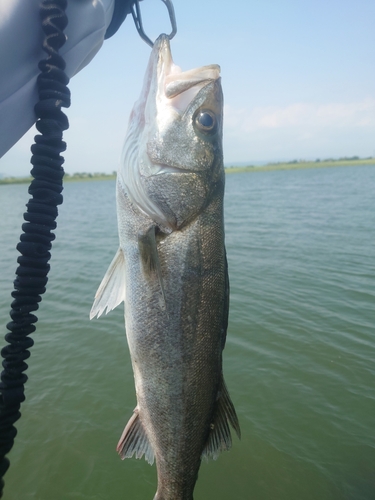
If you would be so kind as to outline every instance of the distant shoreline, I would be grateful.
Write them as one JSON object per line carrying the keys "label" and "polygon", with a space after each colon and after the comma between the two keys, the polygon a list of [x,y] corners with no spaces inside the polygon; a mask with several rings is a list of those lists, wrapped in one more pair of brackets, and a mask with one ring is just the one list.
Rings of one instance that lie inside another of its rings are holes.
{"label": "distant shoreline", "polygon": [[[371,158],[367,159],[345,160],[300,161],[298,162],[279,163],[269,164],[262,166],[254,166],[252,165],[240,167],[225,167],[226,174],[252,172],[262,172],[280,170],[292,170],[297,169],[320,168],[330,167],[351,166],[375,165],[375,158]],[[64,182],[94,181],[101,180],[116,180],[116,174],[92,173],[94,174],[83,173],[78,174],[65,174],[64,178]],[[10,177],[6,178],[0,179],[0,185],[15,184],[28,184],[32,181],[32,177]]]}
{"label": "distant shoreline", "polygon": [[232,167],[226,167],[225,170],[226,174],[232,173],[255,172],[260,172],[280,170],[289,170],[300,169],[333,167],[348,166],[352,166],[375,165],[375,157],[370,159],[346,160],[335,160],[313,161],[307,161],[278,163],[270,164],[258,167],[256,166]]}
{"label": "distant shoreline", "polygon": [[[69,182],[95,181],[102,180],[116,180],[116,174],[102,174],[104,173],[99,174],[93,173],[95,174],[75,174],[73,175],[65,174],[63,179],[64,183]],[[14,177],[4,178],[0,179],[0,185],[17,184],[29,184],[33,179],[31,176],[29,177]]]}

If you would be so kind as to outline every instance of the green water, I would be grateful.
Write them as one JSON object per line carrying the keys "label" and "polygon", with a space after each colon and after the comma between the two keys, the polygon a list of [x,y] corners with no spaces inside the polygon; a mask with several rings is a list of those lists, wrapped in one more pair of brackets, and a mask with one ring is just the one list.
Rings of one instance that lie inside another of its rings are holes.
{"label": "green water", "polygon": [[[375,196],[375,166],[239,174],[227,176],[226,198],[226,234],[231,283],[231,305],[228,338],[224,356],[225,377],[241,423],[242,439],[216,461],[202,464],[194,500],[375,500]],[[95,291],[118,246],[113,181],[67,183],[58,221],[57,237],[52,253],[50,280],[39,313],[39,321],[29,365],[26,395],[15,445],[10,455],[11,466],[5,477],[5,500],[61,500],[66,499],[151,500],[156,490],[156,471],[143,460],[119,460],[114,447],[136,403],[121,307],[100,320],[87,320]],[[26,185],[0,186],[0,227],[0,318],[4,333],[17,254],[14,248],[19,238],[22,214],[28,198]]]}

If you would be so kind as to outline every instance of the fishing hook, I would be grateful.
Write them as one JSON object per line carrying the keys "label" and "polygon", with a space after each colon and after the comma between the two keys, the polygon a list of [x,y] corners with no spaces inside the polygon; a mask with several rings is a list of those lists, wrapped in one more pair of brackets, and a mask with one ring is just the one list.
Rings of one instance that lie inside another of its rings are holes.
{"label": "fishing hook", "polygon": [[[136,28],[140,36],[149,46],[153,47],[154,43],[150,39],[145,33],[143,27],[141,13],[139,3],[140,0],[136,0],[132,6],[131,11]],[[172,28],[171,34],[167,35],[170,41],[175,35],[177,31],[177,27],[174,9],[173,5],[171,0],[161,0],[166,6],[168,10],[170,20]]]}

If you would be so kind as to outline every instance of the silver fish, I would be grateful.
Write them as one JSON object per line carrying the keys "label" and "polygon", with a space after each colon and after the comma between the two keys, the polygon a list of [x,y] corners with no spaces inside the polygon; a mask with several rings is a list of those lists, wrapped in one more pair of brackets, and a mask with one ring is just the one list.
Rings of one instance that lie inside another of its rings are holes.
{"label": "silver fish", "polygon": [[155,43],[150,58],[141,94],[132,111],[117,180],[117,209],[120,246],[97,292],[90,317],[110,311],[120,303],[125,301],[125,323],[135,382],[137,405],[118,443],[117,450],[122,458],[145,456],[149,463],[157,462],[158,487],[154,500],[191,500],[202,458],[216,458],[220,452],[231,447],[230,423],[239,437],[240,431],[237,416],[224,382],[222,371],[222,352],[225,344],[228,319],[229,286],[224,236],[223,210],[224,178],[222,143],[222,126],[223,104],[219,66],[211,65],[183,72],[173,63],[167,36],[162,34]]}

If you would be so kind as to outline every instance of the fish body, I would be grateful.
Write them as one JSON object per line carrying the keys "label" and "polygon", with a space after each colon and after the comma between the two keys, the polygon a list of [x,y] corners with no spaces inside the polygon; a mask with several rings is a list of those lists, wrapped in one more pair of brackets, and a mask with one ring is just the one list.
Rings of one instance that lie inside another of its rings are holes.
{"label": "fish body", "polygon": [[222,123],[223,101],[218,65],[213,65],[184,72],[173,64],[167,35],[160,35],[152,51],[141,95],[132,112],[117,181],[117,206],[120,247],[99,288],[91,313],[91,318],[113,308],[125,301],[125,323],[135,382],[137,405],[120,439],[117,449],[122,458],[144,456],[149,463],[156,462],[158,482],[155,500],[191,500],[202,457],[213,458],[231,446],[230,423],[239,435],[238,419],[224,383],[222,371],[222,352],[225,344],[229,302],[229,283],[224,238],[223,206],[224,178],[222,143]]}

